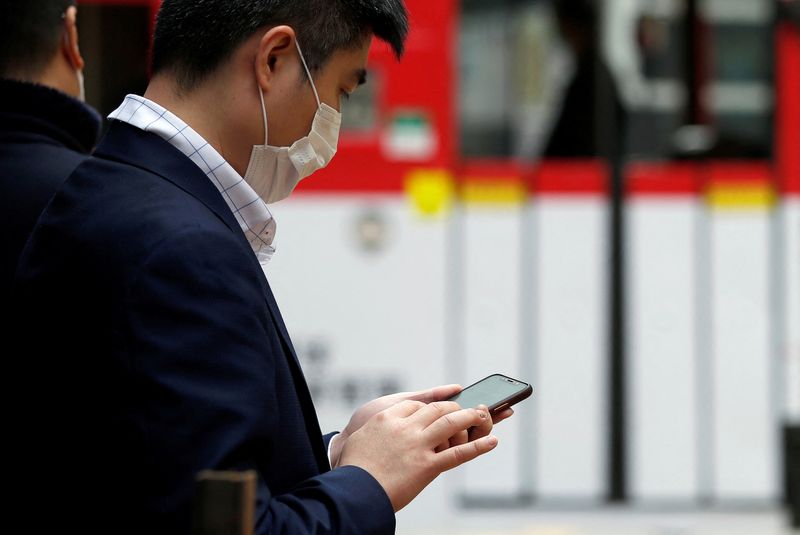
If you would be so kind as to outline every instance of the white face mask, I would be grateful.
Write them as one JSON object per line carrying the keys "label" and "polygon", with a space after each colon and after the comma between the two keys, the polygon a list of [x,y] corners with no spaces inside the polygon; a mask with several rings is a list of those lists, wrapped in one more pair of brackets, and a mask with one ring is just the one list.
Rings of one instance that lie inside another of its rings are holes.
{"label": "white face mask", "polygon": [[311,84],[318,106],[310,134],[298,140],[290,147],[274,147],[268,145],[268,124],[263,92],[259,87],[265,134],[265,145],[254,145],[250,160],[244,179],[267,204],[286,199],[292,192],[300,181],[328,165],[336,153],[341,122],[341,114],[326,104],[321,102],[314,82],[298,43],[295,41],[303,66]]}

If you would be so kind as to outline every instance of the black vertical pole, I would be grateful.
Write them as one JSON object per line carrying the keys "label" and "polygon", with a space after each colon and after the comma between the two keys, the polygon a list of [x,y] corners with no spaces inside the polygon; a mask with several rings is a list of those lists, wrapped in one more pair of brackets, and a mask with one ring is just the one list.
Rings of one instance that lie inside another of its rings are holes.
{"label": "black vertical pole", "polygon": [[610,338],[610,447],[609,453],[610,475],[609,501],[620,502],[627,500],[626,448],[626,375],[625,328],[625,249],[624,205],[624,189],[621,156],[609,161],[611,174],[611,261]]}
{"label": "black vertical pole", "polygon": [[611,74],[602,58],[602,37],[603,3],[598,1],[594,35],[597,52],[601,60],[596,62],[594,92],[596,116],[595,125],[596,146],[599,154],[608,165],[609,175],[608,195],[610,210],[610,224],[608,228],[610,243],[608,262],[609,269],[608,348],[608,413],[609,435],[607,464],[608,470],[608,501],[621,502],[627,499],[626,448],[626,426],[625,275],[624,167],[625,123],[621,99]]}

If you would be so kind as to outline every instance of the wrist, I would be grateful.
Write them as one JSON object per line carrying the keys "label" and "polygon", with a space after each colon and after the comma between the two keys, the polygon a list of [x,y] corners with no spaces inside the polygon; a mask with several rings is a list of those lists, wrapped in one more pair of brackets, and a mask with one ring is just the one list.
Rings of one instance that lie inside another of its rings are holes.
{"label": "wrist", "polygon": [[345,432],[340,432],[332,437],[329,447],[329,459],[332,470],[338,467],[343,447],[346,440]]}

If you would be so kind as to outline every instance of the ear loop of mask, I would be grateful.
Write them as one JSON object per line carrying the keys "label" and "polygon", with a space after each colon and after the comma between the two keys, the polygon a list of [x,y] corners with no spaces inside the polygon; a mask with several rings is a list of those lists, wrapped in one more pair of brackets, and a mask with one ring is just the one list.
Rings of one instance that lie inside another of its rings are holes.
{"label": "ear loop of mask", "polygon": [[[314,82],[298,41],[295,38],[295,44],[305,71],[307,75],[313,91],[318,107],[321,107],[321,102]],[[268,124],[265,103],[263,94],[263,90],[258,83],[257,83],[261,104],[265,135],[264,146],[268,146]]]}
{"label": "ear loop of mask", "polygon": [[268,146],[268,128],[267,115],[266,111],[264,98],[263,91],[257,80],[257,85],[260,99],[264,126],[265,133],[265,137],[264,146]]}
{"label": "ear loop of mask", "polygon": [[300,58],[313,90],[316,101],[318,105],[318,108],[321,107],[321,102],[312,76],[300,47],[299,43],[296,38],[295,41],[296,47],[300,56]]}

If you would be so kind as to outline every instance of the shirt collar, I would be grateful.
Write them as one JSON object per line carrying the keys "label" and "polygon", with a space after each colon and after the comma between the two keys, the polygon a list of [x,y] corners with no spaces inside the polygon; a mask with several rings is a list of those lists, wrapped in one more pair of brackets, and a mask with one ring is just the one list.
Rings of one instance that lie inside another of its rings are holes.
{"label": "shirt collar", "polygon": [[142,130],[153,133],[163,138],[195,163],[208,177],[218,190],[239,223],[260,263],[264,266],[269,262],[275,251],[273,244],[276,230],[276,222],[265,202],[255,192],[252,188],[208,142],[181,119],[157,103],[138,95],[127,95],[121,106],[109,115],[108,119],[124,122]]}

